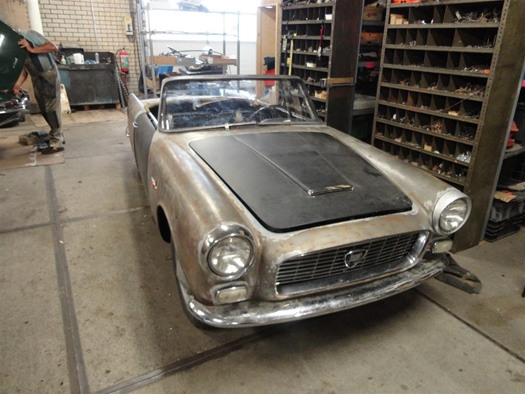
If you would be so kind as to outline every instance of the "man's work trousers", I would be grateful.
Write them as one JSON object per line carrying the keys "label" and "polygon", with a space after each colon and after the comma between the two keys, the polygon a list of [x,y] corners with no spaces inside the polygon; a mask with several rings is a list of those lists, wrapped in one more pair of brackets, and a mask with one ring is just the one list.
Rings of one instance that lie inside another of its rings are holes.
{"label": "man's work trousers", "polygon": [[49,125],[51,129],[49,133],[50,135],[49,145],[55,147],[61,146],[64,142],[61,130],[62,119],[60,89],[60,80],[57,67],[51,70],[37,73],[30,73],[33,85],[36,100],[41,113],[44,118]]}

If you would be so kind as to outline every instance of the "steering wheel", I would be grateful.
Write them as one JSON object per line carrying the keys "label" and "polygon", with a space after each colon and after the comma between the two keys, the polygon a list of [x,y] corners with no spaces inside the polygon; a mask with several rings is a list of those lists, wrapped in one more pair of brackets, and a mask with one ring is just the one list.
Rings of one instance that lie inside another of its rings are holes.
{"label": "steering wheel", "polygon": [[274,105],[268,105],[270,106],[265,106],[258,109],[251,115],[251,119],[261,122],[261,121],[269,119],[282,119],[290,117],[291,113],[287,110],[280,106]]}

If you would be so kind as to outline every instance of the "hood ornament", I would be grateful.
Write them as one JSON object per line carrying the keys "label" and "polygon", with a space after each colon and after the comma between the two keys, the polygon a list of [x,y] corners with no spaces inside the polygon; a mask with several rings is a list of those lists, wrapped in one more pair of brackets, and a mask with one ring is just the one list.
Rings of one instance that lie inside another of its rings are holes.
{"label": "hood ornament", "polygon": [[316,196],[326,194],[333,193],[337,192],[352,191],[354,190],[354,186],[345,184],[340,184],[342,185],[338,185],[328,186],[323,188],[317,189],[312,189],[308,190],[308,195],[312,196]]}

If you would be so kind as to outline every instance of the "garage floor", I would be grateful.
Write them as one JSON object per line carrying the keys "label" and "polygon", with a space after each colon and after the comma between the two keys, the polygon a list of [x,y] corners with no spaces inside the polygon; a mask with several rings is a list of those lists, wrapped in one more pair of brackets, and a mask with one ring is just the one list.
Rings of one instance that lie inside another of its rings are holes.
{"label": "garage floor", "polygon": [[[135,391],[139,393],[401,393],[414,392],[441,393],[525,393],[525,298],[521,298],[525,282],[525,230],[492,244],[487,243],[456,255],[458,262],[478,275],[484,284],[481,295],[469,295],[435,280],[394,298],[349,311],[295,323],[257,329],[199,331],[181,315],[170,258],[170,250],[157,233],[148,208],[125,133],[125,114],[115,110],[99,110],[65,115],[65,164],[0,171],[0,297],[2,301],[0,329],[0,392],[5,393],[110,393]],[[46,125],[38,115],[17,127],[0,130],[0,136],[25,133]]]}

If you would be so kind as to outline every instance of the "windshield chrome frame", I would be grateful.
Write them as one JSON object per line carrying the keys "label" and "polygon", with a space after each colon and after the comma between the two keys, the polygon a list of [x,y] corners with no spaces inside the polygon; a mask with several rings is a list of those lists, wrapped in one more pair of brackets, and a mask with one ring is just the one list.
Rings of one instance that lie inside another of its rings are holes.
{"label": "windshield chrome frame", "polygon": [[[317,114],[313,103],[303,80],[296,76],[268,75],[202,75],[194,76],[179,76],[169,77],[163,80],[161,90],[161,103],[159,113],[158,126],[158,130],[162,132],[169,133],[194,132],[200,130],[223,129],[230,129],[250,125],[274,125],[278,124],[303,126],[301,125],[324,124]],[[183,83],[188,82],[201,82],[205,83],[220,82],[250,81],[257,82],[269,81],[289,81],[298,85],[304,93],[302,98],[307,104],[312,117],[311,119],[300,122],[245,122],[226,124],[193,127],[189,127],[174,129],[164,127],[169,122],[166,105],[169,100],[167,96],[168,88],[167,86],[174,81]]]}

